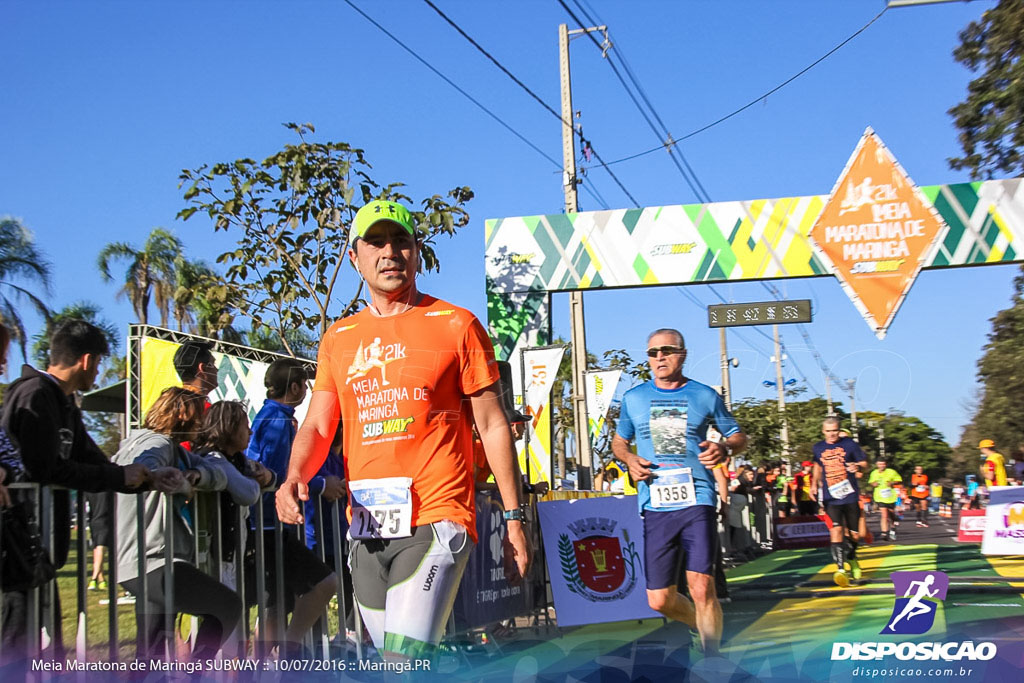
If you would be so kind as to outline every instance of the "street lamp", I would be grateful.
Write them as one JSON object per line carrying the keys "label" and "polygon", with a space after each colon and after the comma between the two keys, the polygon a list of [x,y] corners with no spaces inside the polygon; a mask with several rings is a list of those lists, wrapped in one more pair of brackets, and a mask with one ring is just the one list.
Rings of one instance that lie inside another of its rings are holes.
{"label": "street lamp", "polygon": [[[777,383],[774,381],[762,380],[762,385],[769,388],[777,386]],[[792,378],[783,382],[783,386],[794,386],[798,381]]]}

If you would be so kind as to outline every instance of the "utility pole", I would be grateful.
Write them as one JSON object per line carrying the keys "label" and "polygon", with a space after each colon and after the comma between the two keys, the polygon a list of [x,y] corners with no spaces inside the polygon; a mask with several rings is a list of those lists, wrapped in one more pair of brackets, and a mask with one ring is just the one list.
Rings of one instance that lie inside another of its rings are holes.
{"label": "utility pole", "polygon": [[850,378],[847,382],[847,389],[850,395],[851,401],[851,435],[853,439],[859,443],[858,428],[855,395],[855,380]]}
{"label": "utility pole", "polygon": [[726,328],[721,326],[720,333],[721,369],[722,373],[723,400],[727,408],[731,411],[731,389],[730,372],[729,368],[730,362],[727,351],[726,332]]}
{"label": "utility pole", "polygon": [[826,374],[825,379],[826,398],[827,404],[827,416],[831,417],[835,415],[835,413],[831,397],[831,378],[829,374]]}
{"label": "utility pole", "polygon": [[789,462],[789,442],[788,423],[785,411],[785,401],[782,368],[782,360],[781,347],[779,337],[778,325],[773,325],[774,351],[775,354],[774,359],[776,363],[776,382],[778,393],[778,409],[782,422],[781,433],[781,437],[783,448],[783,460]]}
{"label": "utility pole", "polygon": [[[585,335],[583,291],[570,291],[571,336],[573,372],[572,377],[572,403],[574,415],[575,441],[577,460],[577,489],[591,489],[592,467],[592,455],[585,408],[586,339]],[[595,27],[569,31],[566,24],[559,24],[559,41],[563,162],[563,185],[566,213],[576,213],[578,209],[576,186],[578,182],[575,161],[575,148],[569,56],[569,36],[607,28]]]}

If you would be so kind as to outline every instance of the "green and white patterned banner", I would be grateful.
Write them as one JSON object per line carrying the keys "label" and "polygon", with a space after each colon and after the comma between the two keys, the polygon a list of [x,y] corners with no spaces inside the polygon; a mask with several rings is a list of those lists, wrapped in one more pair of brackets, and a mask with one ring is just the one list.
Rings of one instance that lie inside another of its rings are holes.
{"label": "green and white patterned banner", "polygon": [[[801,277],[829,276],[833,274],[808,236],[829,197],[825,195],[808,196],[495,219],[486,221],[486,265],[489,328],[499,354],[509,359],[517,348],[547,341],[543,337],[550,323],[549,292],[581,289]],[[945,223],[944,232],[925,269],[1024,261],[1024,183],[1019,179],[927,186],[919,188]]]}

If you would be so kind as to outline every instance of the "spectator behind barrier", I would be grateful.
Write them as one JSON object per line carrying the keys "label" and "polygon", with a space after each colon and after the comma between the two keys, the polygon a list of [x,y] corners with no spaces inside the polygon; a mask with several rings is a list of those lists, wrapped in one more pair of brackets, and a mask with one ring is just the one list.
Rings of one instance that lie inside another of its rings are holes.
{"label": "spectator behind barrier", "polygon": [[[9,491],[5,485],[23,480],[25,474],[24,466],[19,452],[12,443],[5,429],[0,425],[0,507],[8,507],[12,503]],[[6,326],[0,323],[0,373],[6,371],[7,363],[7,356],[10,340],[10,335]]]}
{"label": "spectator behind barrier", "polygon": [[[22,366],[21,376],[7,388],[0,424],[20,450],[29,481],[87,491],[132,491],[150,483],[150,473],[143,464],[130,464],[124,467],[112,464],[88,434],[74,396],[77,392],[89,390],[93,386],[101,362],[109,349],[104,333],[92,324],[79,320],[68,320],[57,327],[50,339],[50,362],[46,372],[41,372],[26,364]],[[25,655],[27,628],[26,592],[4,592],[3,635],[5,646]],[[67,490],[54,490],[52,494],[53,534],[52,561],[58,569],[66,563],[69,548],[71,521],[70,496]],[[53,608],[55,659],[63,657],[61,614],[58,590]]]}
{"label": "spectator behind barrier", "polygon": [[[316,476],[326,479],[331,478],[337,480],[337,487],[330,481],[325,488],[325,493],[320,496],[311,496],[304,504],[306,546],[319,557],[320,553],[316,532],[316,506],[321,505],[323,549],[324,560],[328,567],[338,566],[335,560],[337,551],[334,544],[333,519],[331,501],[338,501],[339,536],[342,545],[340,566],[342,571],[343,590],[345,595],[345,627],[351,638],[355,638],[353,589],[351,575],[347,561],[348,555],[346,538],[349,526],[345,510],[346,502],[346,486],[342,448],[342,430],[339,428],[326,458]],[[340,490],[340,496],[333,495]]]}
{"label": "spectator behind barrier", "polygon": [[217,386],[217,368],[212,351],[212,346],[209,342],[187,341],[179,347],[174,356],[173,363],[175,369],[185,388],[207,397]]}
{"label": "spectator behind barrier", "polygon": [[[247,573],[245,592],[237,584],[236,573],[237,563],[244,561],[244,557],[236,557],[238,548],[246,549],[247,524],[239,525],[238,504],[242,505],[243,514],[247,517],[250,512],[248,506],[256,502],[261,488],[266,489],[276,486],[276,476],[260,464],[245,457],[244,453],[251,434],[246,410],[242,403],[235,401],[221,401],[213,404],[205,413],[199,435],[196,440],[196,454],[206,458],[221,458],[229,462],[233,468],[226,468],[231,478],[242,478],[237,481],[237,489],[246,493],[242,501],[222,492],[213,499],[202,497],[198,500],[199,522],[205,529],[207,538],[211,539],[209,556],[211,564],[220,559],[219,566],[212,568],[213,575],[218,576],[224,585],[243,595],[254,595],[254,577]],[[225,655],[240,656],[245,653],[237,651],[235,644],[242,640],[237,629],[225,644]],[[220,507],[220,529],[218,534],[215,526],[217,517],[213,505]]]}
{"label": "spectator behind barrier", "polygon": [[[277,605],[276,589],[270,591],[266,632],[275,633],[290,610],[293,616],[284,633],[285,644],[290,651],[282,654],[291,657],[303,657],[300,641],[319,616],[337,590],[337,576],[297,538],[294,526],[286,526],[282,538],[283,556],[280,563],[284,567],[285,605],[283,609]],[[281,482],[285,476],[296,431],[295,409],[306,397],[307,370],[302,362],[291,357],[272,362],[267,371],[264,380],[268,396],[253,422],[253,429],[246,455],[273,471]],[[264,495],[262,522],[267,586],[275,587],[278,566],[275,536],[277,516],[273,492]],[[309,486],[311,493],[320,493],[329,499],[342,497],[346,486],[336,477],[318,477],[312,479]],[[255,566],[245,568],[248,573],[253,574]],[[261,520],[254,520],[254,525],[259,525]]]}
{"label": "spectator behind barrier", "polygon": [[[180,442],[195,438],[204,410],[204,397],[181,387],[172,387],[163,391],[145,416],[144,429],[131,432],[114,458],[115,462],[127,465],[132,463],[146,467],[163,490],[175,493],[166,495],[156,491],[145,494],[143,501],[145,539],[137,537],[137,495],[118,495],[117,516],[119,546],[117,550],[118,576],[124,588],[138,597],[141,593],[138,553],[141,545],[145,553],[146,602],[138,601],[136,605],[138,631],[150,648],[138,648],[149,657],[162,656],[168,634],[164,631],[168,610],[192,614],[201,618],[193,656],[197,660],[215,657],[219,648],[238,623],[242,604],[238,594],[193,566],[193,522],[188,502],[193,490],[228,490],[237,504],[247,505],[257,500],[258,488],[255,483],[241,476],[225,458],[218,456],[200,457],[181,447]],[[167,605],[165,578],[165,546],[169,541],[173,550],[173,605]],[[173,505],[172,529],[166,529],[167,505]]]}
{"label": "spectator behind barrier", "polygon": [[[233,468],[225,468],[231,478],[236,479],[236,489],[244,494],[244,500],[235,499],[232,495],[219,495],[221,527],[220,532],[220,547],[221,566],[216,570],[224,584],[237,590],[235,583],[235,551],[240,537],[242,547],[246,547],[247,531],[244,525],[239,529],[238,522],[237,505],[245,506],[244,515],[249,516],[249,506],[255,503],[261,489],[273,488],[276,484],[276,475],[261,464],[245,457],[244,452],[248,444],[251,433],[245,407],[238,401],[221,401],[211,405],[204,415],[199,433],[195,443],[195,453],[204,458],[219,458],[227,461]],[[206,514],[199,514],[212,540],[211,555],[217,557],[216,538],[213,510]]]}

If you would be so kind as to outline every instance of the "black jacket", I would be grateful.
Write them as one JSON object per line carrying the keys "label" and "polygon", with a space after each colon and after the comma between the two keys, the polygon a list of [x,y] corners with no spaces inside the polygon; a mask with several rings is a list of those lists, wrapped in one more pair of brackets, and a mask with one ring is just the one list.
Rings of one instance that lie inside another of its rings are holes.
{"label": "black jacket", "polygon": [[[112,490],[126,492],[123,468],[109,462],[106,456],[87,433],[80,410],[71,396],[64,393],[52,377],[23,364],[21,377],[9,386],[5,394],[0,423],[20,450],[29,481],[47,485],[51,484],[91,492]],[[70,534],[70,496],[66,490],[53,493],[54,515],[54,564],[59,567],[66,563]]]}

